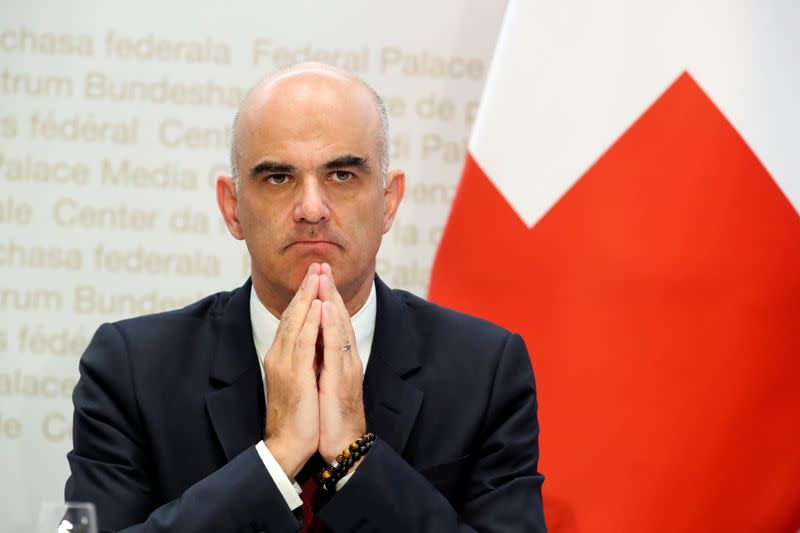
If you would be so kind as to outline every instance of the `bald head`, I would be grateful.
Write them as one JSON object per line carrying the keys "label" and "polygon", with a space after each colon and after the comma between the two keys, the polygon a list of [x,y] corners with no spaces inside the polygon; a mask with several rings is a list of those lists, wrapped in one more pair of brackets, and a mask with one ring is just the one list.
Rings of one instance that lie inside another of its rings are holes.
{"label": "bald head", "polygon": [[323,114],[345,105],[363,123],[364,128],[374,136],[380,174],[384,181],[389,165],[388,115],[384,102],[375,90],[355,75],[335,67],[319,63],[302,63],[285,68],[265,77],[252,88],[241,104],[233,120],[230,158],[234,184],[238,187],[242,151],[246,149],[242,140],[251,132],[271,126],[271,120],[285,120],[285,113],[279,118],[282,111],[291,110],[306,110],[313,113]]}

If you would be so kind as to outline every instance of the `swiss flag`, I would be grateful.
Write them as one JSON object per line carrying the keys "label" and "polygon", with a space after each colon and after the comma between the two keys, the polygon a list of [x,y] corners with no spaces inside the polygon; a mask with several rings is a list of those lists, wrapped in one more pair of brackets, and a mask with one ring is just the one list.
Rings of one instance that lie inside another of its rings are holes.
{"label": "swiss flag", "polygon": [[794,532],[800,529],[800,215],[800,140],[799,7],[793,2],[657,2],[615,1],[578,4],[510,1],[470,144],[470,153],[434,265],[429,296],[434,301],[496,322],[524,336],[537,378],[545,513],[550,532]]}

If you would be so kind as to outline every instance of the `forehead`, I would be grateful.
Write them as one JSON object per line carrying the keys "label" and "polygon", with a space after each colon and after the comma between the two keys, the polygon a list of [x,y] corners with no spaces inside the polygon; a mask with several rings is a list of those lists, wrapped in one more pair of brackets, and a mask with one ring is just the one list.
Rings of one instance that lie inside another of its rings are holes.
{"label": "forehead", "polygon": [[244,164],[260,158],[285,159],[289,157],[306,161],[291,161],[296,164],[308,164],[341,153],[351,153],[376,161],[379,130],[379,120],[373,93],[358,80],[334,73],[302,72],[268,80],[256,87],[242,107],[236,131],[239,156]]}

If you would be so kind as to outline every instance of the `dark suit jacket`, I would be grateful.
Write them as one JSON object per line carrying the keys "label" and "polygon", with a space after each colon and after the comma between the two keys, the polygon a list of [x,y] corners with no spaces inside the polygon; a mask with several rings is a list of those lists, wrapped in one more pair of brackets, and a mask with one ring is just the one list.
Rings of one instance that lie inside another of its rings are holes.
{"label": "dark suit jacket", "polygon": [[[74,391],[74,449],[67,455],[72,472],[65,489],[66,500],[95,502],[101,530],[201,532],[248,531],[293,532],[301,528],[301,520],[289,509],[253,447],[263,436],[265,412],[262,384],[251,331],[248,282],[236,291],[215,294],[181,310],[101,325],[80,361],[81,378]],[[377,277],[377,320],[372,350],[363,385],[368,429],[379,436],[369,454],[346,485],[318,509],[318,516],[333,531],[434,532],[463,531],[545,531],[541,500],[542,477],[537,471],[538,452],[535,383],[522,338],[484,321],[441,308],[405,292],[389,290]]]}

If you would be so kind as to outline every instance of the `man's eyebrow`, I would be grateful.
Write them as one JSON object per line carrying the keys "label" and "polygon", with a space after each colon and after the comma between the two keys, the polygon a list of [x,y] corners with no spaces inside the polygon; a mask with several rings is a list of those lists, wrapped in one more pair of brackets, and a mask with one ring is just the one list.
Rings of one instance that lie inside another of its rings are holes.
{"label": "man's eyebrow", "polygon": [[349,154],[346,154],[335,158],[324,164],[325,169],[330,170],[341,168],[357,168],[367,170],[369,167],[369,162],[367,158],[357,156]]}
{"label": "man's eyebrow", "polygon": [[266,160],[260,162],[253,167],[252,168],[250,174],[255,175],[265,173],[288,173],[286,174],[294,173],[296,169],[293,165],[271,161]]}

